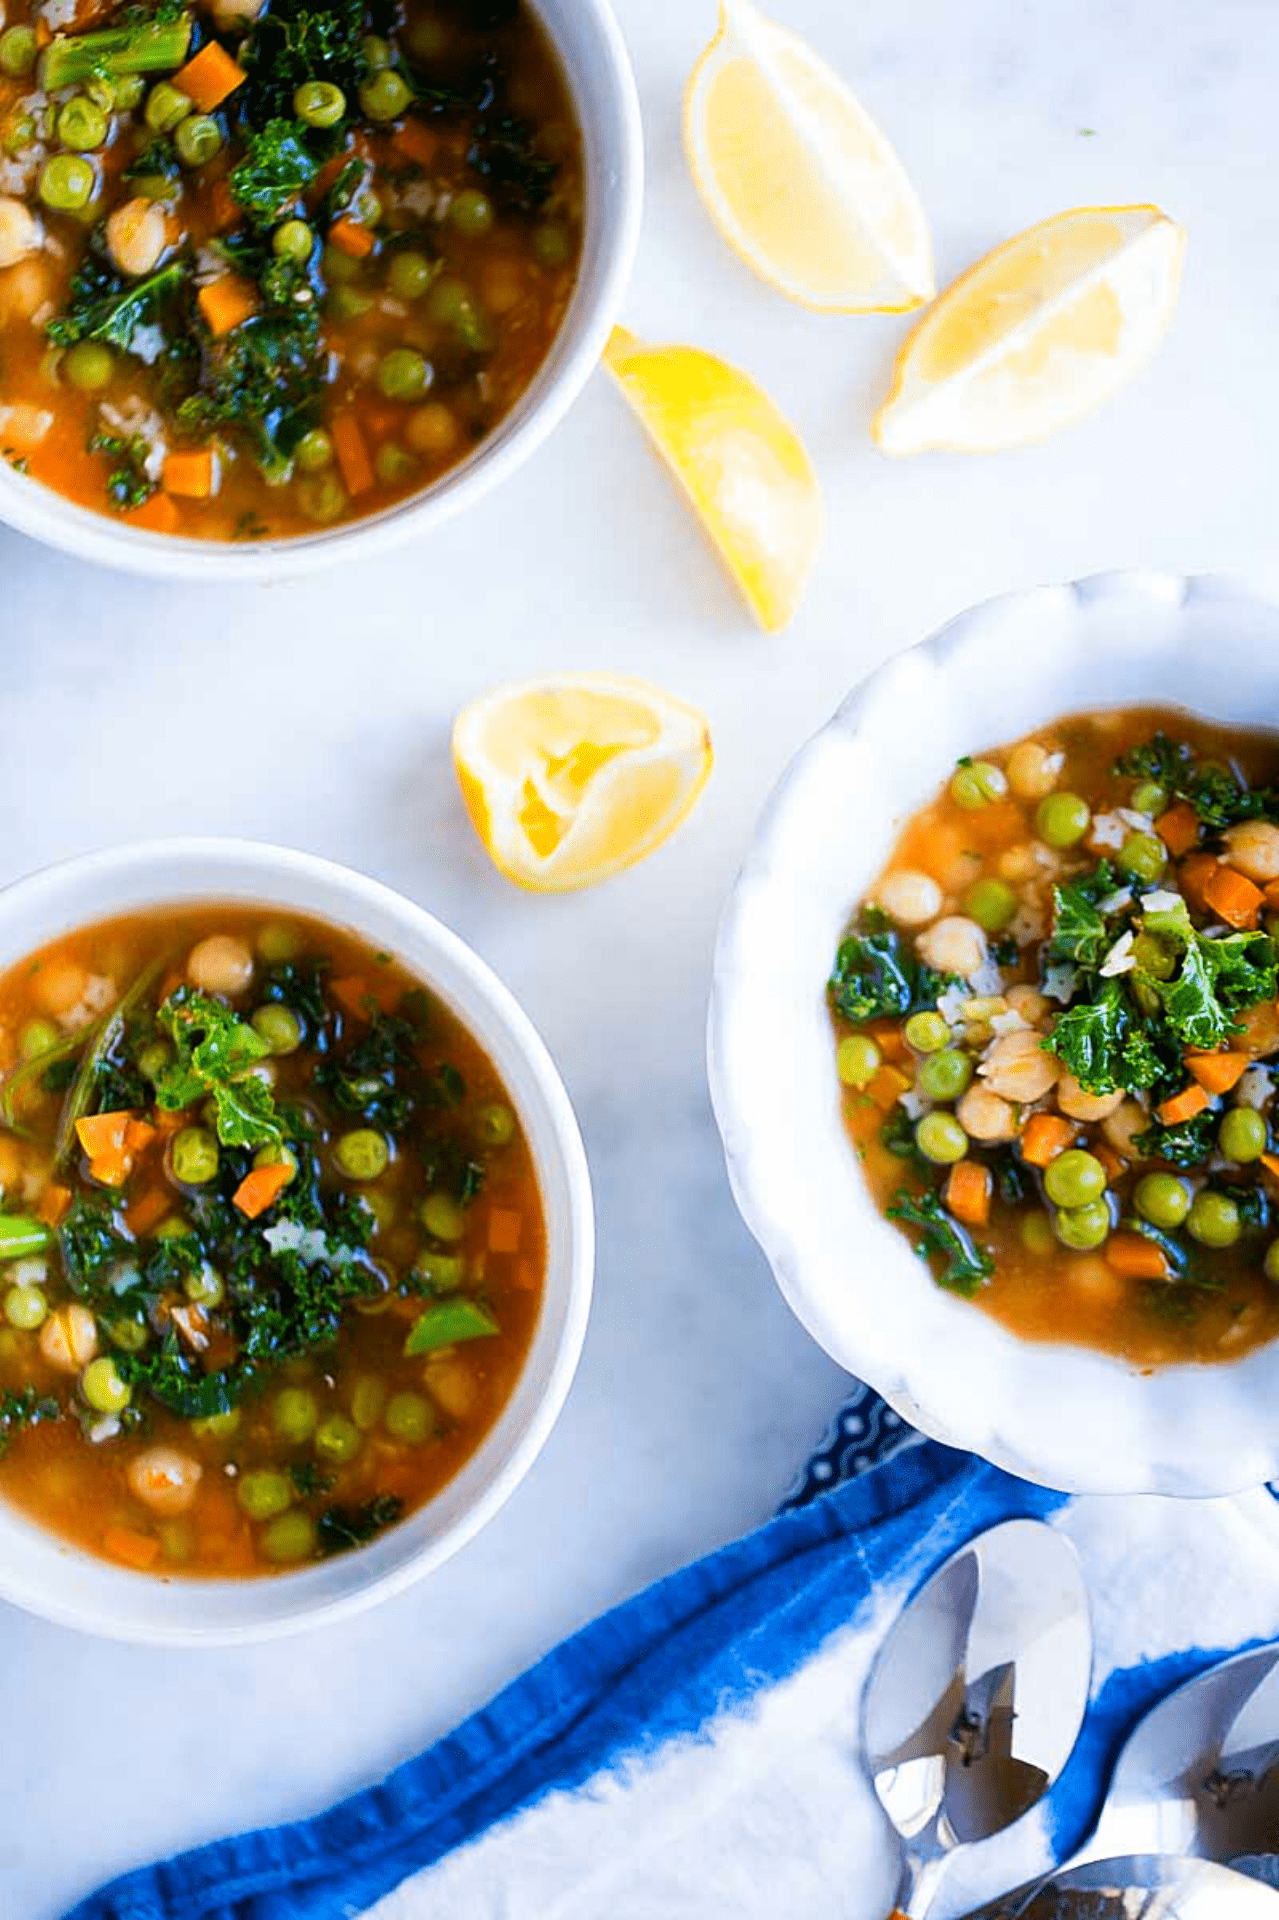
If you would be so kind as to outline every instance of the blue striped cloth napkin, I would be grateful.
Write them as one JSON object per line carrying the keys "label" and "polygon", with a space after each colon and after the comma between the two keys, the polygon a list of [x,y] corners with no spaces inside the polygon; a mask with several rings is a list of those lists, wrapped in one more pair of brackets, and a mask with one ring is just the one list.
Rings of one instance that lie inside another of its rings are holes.
{"label": "blue striped cloth napkin", "polygon": [[1090,1829],[1112,1758],[1134,1721],[1163,1694],[1222,1655],[1279,1636],[1279,1509],[1265,1490],[1215,1502],[1069,1497],[1030,1486],[968,1456],[919,1439],[868,1389],[857,1390],[780,1514],[756,1532],[663,1580],[565,1642],[445,1739],[371,1788],[314,1820],[231,1838],[126,1876],[83,1902],[67,1920],[606,1920],[883,1920],[897,1886],[898,1849],[859,1762],[859,1702],[868,1667],[896,1611],[932,1568],[976,1532],[1011,1516],[1041,1517],[1067,1534],[1080,1550],[1094,1601],[1097,1659],[1092,1706],[1076,1752],[1051,1796],[1007,1834],[975,1851],[938,1901],[938,1917],[999,1892],[1062,1858]]}

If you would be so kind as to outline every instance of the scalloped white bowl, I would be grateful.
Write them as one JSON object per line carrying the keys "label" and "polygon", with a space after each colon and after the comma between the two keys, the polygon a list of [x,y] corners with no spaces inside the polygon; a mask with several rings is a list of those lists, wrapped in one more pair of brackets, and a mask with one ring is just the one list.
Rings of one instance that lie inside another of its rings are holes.
{"label": "scalloped white bowl", "polygon": [[877,1213],[842,1124],[824,982],[850,912],[880,869],[903,822],[931,796],[959,755],[1016,739],[1063,714],[1094,708],[1168,703],[1226,723],[1279,725],[1279,606],[1228,580],[1125,573],[1000,598],[969,612],[869,676],[793,762],[767,806],[720,926],[709,1025],[710,1086],[736,1200],[792,1309],[823,1347],[929,1436],[983,1456],[1028,1479],[1065,1490],[1214,1496],[1279,1478],[1279,1341],[1234,1363],[1170,1366],[1150,1371],[1078,1346],[1021,1340],[978,1309],[938,1288],[904,1236]]}

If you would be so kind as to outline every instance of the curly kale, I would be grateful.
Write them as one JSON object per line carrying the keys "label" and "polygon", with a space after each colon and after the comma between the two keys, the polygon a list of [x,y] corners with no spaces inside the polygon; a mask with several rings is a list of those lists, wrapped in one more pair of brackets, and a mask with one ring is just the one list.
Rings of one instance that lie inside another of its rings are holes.
{"label": "curly kale", "polygon": [[1279,817],[1279,793],[1272,787],[1251,788],[1232,768],[1218,764],[1202,766],[1190,746],[1183,742],[1174,742],[1161,729],[1149,741],[1126,751],[1115,761],[1115,771],[1123,777],[1158,782],[1171,797],[1189,802],[1206,828],[1217,832],[1240,820]]}
{"label": "curly kale", "polygon": [[97,250],[86,252],[72,280],[66,307],[46,325],[47,336],[55,346],[66,348],[88,339],[98,340],[153,366],[165,351],[171,337],[189,324],[188,294],[190,274],[188,263],[177,259],[141,281],[129,281],[114,271]]}
{"label": "curly kale", "polygon": [[918,1229],[919,1237],[914,1246],[921,1257],[933,1257],[943,1263],[940,1271],[934,1270],[940,1285],[971,1298],[995,1269],[990,1256],[977,1248],[967,1230],[946,1211],[936,1193],[913,1194],[903,1188],[897,1195],[893,1205],[887,1209],[887,1217]]}
{"label": "curly kale", "polygon": [[1205,1111],[1184,1122],[1171,1126],[1156,1122],[1134,1137],[1134,1146],[1144,1159],[1162,1160],[1183,1171],[1199,1165],[1214,1152],[1220,1116],[1211,1111]]}
{"label": "curly kale", "polygon": [[147,470],[151,450],[146,440],[139,435],[125,436],[98,432],[88,442],[88,452],[103,455],[115,462],[107,476],[105,486],[108,498],[116,509],[123,512],[133,510],[144,504],[156,490],[158,484],[150,478]]}
{"label": "curly kale", "polygon": [[860,929],[851,931],[841,943],[827,991],[836,1012],[853,1026],[879,1018],[900,1017],[934,1006],[952,980],[923,964],[904,935],[886,925],[882,916],[870,910],[862,914]]}
{"label": "curly kale", "polygon": [[246,109],[250,124],[261,127],[273,119],[293,120],[293,95],[304,82],[323,81],[339,86],[349,103],[354,100],[368,69],[362,43],[365,30],[365,0],[327,0],[327,4],[313,4],[313,0],[276,0],[258,19],[240,59],[248,71]]}
{"label": "curly kale", "polygon": [[220,1001],[190,988],[180,987],[162,1006],[157,1019],[175,1045],[176,1057],[156,1082],[156,1102],[165,1111],[182,1111],[207,1098],[215,1102],[218,1137],[224,1146],[252,1148],[281,1145],[282,1132],[271,1091],[251,1070],[271,1051],[258,1034]]}
{"label": "curly kale", "polygon": [[177,408],[178,423],[192,434],[226,429],[244,440],[266,479],[279,482],[289,476],[294,448],[315,423],[326,376],[318,312],[313,302],[285,311],[266,310],[218,339],[203,339],[197,387]]}
{"label": "curly kale", "polygon": [[40,1396],[32,1386],[17,1392],[7,1390],[0,1393],[0,1458],[5,1454],[15,1434],[42,1423],[59,1419],[63,1410],[59,1400],[50,1396]]}
{"label": "curly kale", "polygon": [[382,1493],[355,1508],[331,1507],[324,1512],[317,1523],[317,1538],[322,1554],[329,1556],[363,1545],[400,1519],[404,1510],[402,1500]]}
{"label": "curly kale", "polygon": [[305,128],[294,119],[272,119],[249,140],[246,155],[230,173],[230,191],[254,228],[268,231],[296,204],[313,182],[321,164],[309,147]]}

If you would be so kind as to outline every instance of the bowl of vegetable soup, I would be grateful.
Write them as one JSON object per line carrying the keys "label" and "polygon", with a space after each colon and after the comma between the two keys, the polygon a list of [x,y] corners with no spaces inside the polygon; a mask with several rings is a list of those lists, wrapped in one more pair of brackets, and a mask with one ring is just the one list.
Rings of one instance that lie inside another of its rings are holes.
{"label": "bowl of vegetable soup", "polygon": [[391,10],[362,0],[81,1],[54,8],[11,0],[0,23],[0,520],[82,557],[151,574],[198,578],[281,577],[380,551],[459,512],[514,468],[549,433],[589,377],[615,319],[638,233],[643,157],[634,82],[608,0],[404,0]]}
{"label": "bowl of vegetable soup", "polygon": [[420,908],[381,885],[318,858],[246,842],[189,840],[146,844],[82,857],[0,891],[0,1596],[76,1628],[157,1643],[261,1638],[333,1618],[401,1589],[451,1556],[501,1505],[533,1462],[563,1404],[582,1344],[591,1287],[594,1227],[588,1174],[572,1108],[528,1017],[473,952]]}
{"label": "bowl of vegetable soup", "polygon": [[1213,1495],[1279,1475],[1279,608],[1229,581],[1123,573],[993,601],[873,673],[795,760],[767,808],[721,926],[710,1020],[711,1085],[735,1194],[789,1302],[817,1340],[927,1433],[1057,1488]]}

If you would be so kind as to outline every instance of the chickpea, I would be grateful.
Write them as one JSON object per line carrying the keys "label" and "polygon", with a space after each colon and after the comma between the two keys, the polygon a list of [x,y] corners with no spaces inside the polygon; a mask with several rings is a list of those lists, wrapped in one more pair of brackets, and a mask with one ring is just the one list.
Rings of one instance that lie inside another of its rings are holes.
{"label": "chickpea", "polygon": [[1018,1129],[1015,1109],[1008,1101],[984,1087],[975,1085],[967,1090],[956,1105],[956,1116],[967,1134],[974,1139],[987,1142],[1011,1140]]}
{"label": "chickpea", "polygon": [[456,417],[449,407],[441,402],[431,402],[416,409],[410,416],[404,431],[404,439],[412,450],[424,456],[439,456],[449,453],[456,445],[459,435],[459,429]]}
{"label": "chickpea", "polygon": [[197,1461],[170,1446],[157,1445],[149,1448],[129,1463],[126,1476],[130,1489],[138,1500],[155,1512],[167,1516],[180,1515],[189,1509],[195,1499],[203,1469]]}
{"label": "chickpea", "polygon": [[424,1381],[428,1392],[445,1414],[455,1421],[464,1421],[474,1413],[480,1398],[479,1385],[472,1362],[455,1355],[434,1360],[425,1368]]}
{"label": "chickpea", "polygon": [[219,31],[228,35],[233,35],[253,24],[260,16],[267,0],[211,0],[210,11],[215,24]]}
{"label": "chickpea", "polygon": [[1061,1072],[1060,1064],[1053,1055],[1043,1050],[1040,1033],[1022,1030],[1004,1035],[994,1041],[978,1069],[989,1091],[1017,1104],[1029,1104],[1043,1097],[1056,1082]]}
{"label": "chickpea", "polygon": [[513,262],[499,260],[492,263],[485,271],[482,284],[484,302],[490,312],[497,314],[507,313],[517,306],[523,296],[523,279],[521,269]]}
{"label": "chickpea", "polygon": [[[24,319],[33,320],[41,308],[51,297],[51,270],[47,255],[29,255],[23,258],[0,278],[0,323]],[[16,425],[11,413],[9,423],[11,431]],[[35,414],[36,409],[23,409]]]}
{"label": "chickpea", "polygon": [[1265,1056],[1279,1049],[1279,1006],[1268,1000],[1239,1012],[1236,1017],[1243,1029],[1241,1034],[1232,1038],[1230,1045],[1255,1057]]}
{"label": "chickpea", "polygon": [[1086,1092],[1074,1076],[1067,1072],[1061,1075],[1057,1083],[1056,1096],[1059,1110],[1069,1117],[1084,1121],[1102,1121],[1115,1114],[1126,1098],[1121,1089],[1107,1095],[1096,1095]]}
{"label": "chickpea", "polygon": [[893,919],[904,926],[922,926],[935,919],[942,906],[942,892],[936,881],[924,873],[910,869],[901,869],[886,876],[878,890],[878,902]]}
{"label": "chickpea", "polygon": [[1023,843],[1006,850],[1001,854],[998,863],[999,874],[1003,879],[1013,882],[1025,882],[1038,876],[1040,869],[1033,844]]}
{"label": "chickpea", "polygon": [[1260,886],[1279,878],[1279,826],[1259,820],[1241,822],[1228,828],[1223,836],[1227,863]]}
{"label": "chickpea", "polygon": [[926,964],[943,973],[953,973],[969,979],[982,968],[987,958],[986,938],[981,928],[973,921],[963,916],[947,916],[928,927],[918,940],[918,952]]}
{"label": "chickpea", "polygon": [[1024,801],[1039,800],[1046,796],[1055,786],[1064,761],[1062,753],[1052,753],[1036,742],[1023,742],[1012,751],[1007,766],[1007,777],[1012,794]]}
{"label": "chickpea", "polygon": [[76,1374],[95,1357],[98,1347],[96,1324],[90,1311],[77,1302],[60,1308],[45,1321],[39,1336],[40,1349],[48,1363],[61,1373]]}
{"label": "chickpea", "polygon": [[1090,1254],[1076,1256],[1070,1260],[1066,1269],[1071,1283],[1079,1295],[1090,1305],[1105,1309],[1117,1305],[1124,1295],[1127,1284],[1121,1275],[1101,1255]]}
{"label": "chickpea", "polygon": [[39,224],[31,211],[22,201],[7,195],[0,195],[0,269],[6,269],[14,266],[28,255],[37,251],[41,243]]}
{"label": "chickpea", "polygon": [[1036,988],[1024,983],[1009,987],[1006,996],[1010,1007],[1017,1012],[1032,1026],[1042,1025],[1049,1010],[1049,1003],[1044,995]]}
{"label": "chickpea", "polygon": [[234,996],[245,991],[252,981],[254,968],[252,953],[243,941],[233,936],[215,935],[202,940],[192,949],[187,962],[187,974],[193,984],[205,992]]}
{"label": "chickpea", "polygon": [[1136,1099],[1126,1099],[1113,1113],[1103,1120],[1101,1130],[1108,1144],[1124,1158],[1135,1159],[1140,1157],[1134,1142],[1136,1135],[1146,1130],[1150,1124],[1150,1118]]}
{"label": "chickpea", "polygon": [[106,225],[107,246],[113,262],[121,273],[141,278],[154,270],[169,243],[168,217],[161,205],[142,197],[136,197],[118,208],[109,216]]}
{"label": "chickpea", "polygon": [[65,962],[41,969],[34,979],[34,997],[42,1012],[59,1018],[69,1013],[79,1004],[88,988],[90,976],[84,968],[73,962]]}

